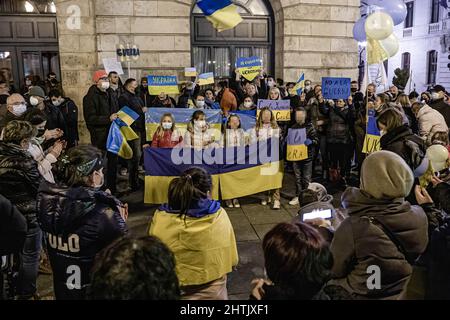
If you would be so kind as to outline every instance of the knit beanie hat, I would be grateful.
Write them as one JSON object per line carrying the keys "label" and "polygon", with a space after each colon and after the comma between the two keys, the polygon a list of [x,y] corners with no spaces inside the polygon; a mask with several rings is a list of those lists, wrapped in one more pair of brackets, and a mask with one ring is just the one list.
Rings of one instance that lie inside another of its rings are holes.
{"label": "knit beanie hat", "polygon": [[376,199],[393,199],[406,197],[410,192],[414,183],[414,175],[412,171],[405,161],[398,155],[389,151],[379,151],[369,155],[364,161],[362,165],[360,183],[361,181],[360,189],[364,191]]}
{"label": "knit beanie hat", "polygon": [[39,86],[38,85],[31,87],[29,91],[29,96],[36,96],[40,97],[45,98],[45,93],[43,89]]}
{"label": "knit beanie hat", "polygon": [[105,70],[97,70],[99,71],[95,71],[93,75],[93,82],[96,83],[100,80],[99,79],[106,77],[108,77],[108,75]]}

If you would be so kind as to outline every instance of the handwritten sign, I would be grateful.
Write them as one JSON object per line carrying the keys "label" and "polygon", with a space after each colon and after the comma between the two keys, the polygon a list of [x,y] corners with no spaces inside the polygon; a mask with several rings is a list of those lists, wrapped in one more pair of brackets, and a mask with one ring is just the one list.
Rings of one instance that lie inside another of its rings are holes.
{"label": "handwritten sign", "polygon": [[347,99],[351,94],[351,78],[334,78],[326,77],[322,79],[322,87],[323,97],[326,99]]}
{"label": "handwritten sign", "polygon": [[151,75],[147,77],[148,79],[148,86],[150,95],[158,95],[162,93],[169,94],[179,94],[178,84],[177,81],[177,77],[175,76],[151,76]]}
{"label": "handwritten sign", "polygon": [[287,161],[299,161],[304,160],[308,158],[308,149],[305,143],[307,137],[305,128],[300,129],[289,129],[287,137]]}
{"label": "handwritten sign", "polygon": [[198,78],[199,82],[200,87],[201,86],[210,84],[214,84],[214,75],[211,71],[211,73],[206,73],[200,74]]}
{"label": "handwritten sign", "polygon": [[121,62],[117,61],[117,58],[104,58],[102,59],[105,71],[109,74],[109,73],[113,71],[117,72],[118,75],[122,75],[124,74]]}
{"label": "handwritten sign", "polygon": [[369,110],[368,113],[368,118],[366,134],[363,147],[363,153],[369,154],[380,150],[381,149],[380,142],[381,135],[376,123],[376,119],[375,112],[374,110]]}
{"label": "handwritten sign", "polygon": [[195,67],[186,67],[185,70],[185,76],[188,77],[195,77],[197,76],[197,72]]}
{"label": "handwritten sign", "polygon": [[237,61],[236,66],[239,71],[240,74],[246,79],[252,82],[261,71],[262,69],[262,61],[260,57],[254,56],[253,57],[247,58],[238,58]]}
{"label": "handwritten sign", "polygon": [[273,113],[276,120],[277,121],[290,121],[291,119],[291,115],[290,100],[274,100],[260,99],[259,98],[257,107],[258,111],[257,113],[257,117],[259,117],[260,110],[263,108],[269,108],[272,112]]}

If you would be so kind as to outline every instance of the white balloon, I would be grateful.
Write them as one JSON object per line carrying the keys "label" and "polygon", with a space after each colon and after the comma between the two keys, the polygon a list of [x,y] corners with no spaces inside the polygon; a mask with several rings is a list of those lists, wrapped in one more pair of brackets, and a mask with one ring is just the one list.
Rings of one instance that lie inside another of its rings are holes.
{"label": "white balloon", "polygon": [[390,36],[393,32],[394,23],[392,17],[388,14],[381,11],[377,11],[368,16],[366,20],[365,27],[366,32],[368,37],[377,40],[383,40]]}
{"label": "white balloon", "polygon": [[398,38],[394,35],[396,34],[391,34],[390,36],[383,40],[380,40],[380,43],[383,49],[385,50],[389,57],[393,57],[394,56],[398,53],[399,49],[399,43]]}

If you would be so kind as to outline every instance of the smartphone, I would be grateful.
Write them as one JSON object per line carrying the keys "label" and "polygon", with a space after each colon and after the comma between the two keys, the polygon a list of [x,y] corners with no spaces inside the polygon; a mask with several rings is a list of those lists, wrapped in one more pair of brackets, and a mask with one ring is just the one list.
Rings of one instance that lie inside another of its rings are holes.
{"label": "smartphone", "polygon": [[318,218],[327,219],[331,219],[332,217],[332,210],[330,209],[327,209],[323,210],[315,210],[311,212],[307,213],[304,213],[302,216],[302,221],[310,220]]}

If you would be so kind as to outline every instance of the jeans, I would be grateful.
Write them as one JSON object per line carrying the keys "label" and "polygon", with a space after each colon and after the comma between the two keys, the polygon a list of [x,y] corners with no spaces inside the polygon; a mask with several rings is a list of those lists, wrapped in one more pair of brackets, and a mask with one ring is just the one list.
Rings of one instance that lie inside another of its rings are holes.
{"label": "jeans", "polygon": [[306,159],[308,160],[298,161],[292,162],[296,183],[296,195],[299,197],[302,191],[307,189],[312,178],[312,159]]}
{"label": "jeans", "polygon": [[20,255],[20,265],[17,283],[17,295],[22,299],[29,299],[37,292],[36,284],[39,268],[40,254],[42,243],[42,232],[38,225],[36,228],[28,230],[25,240],[24,246]]}
{"label": "jeans", "polygon": [[136,132],[139,137],[139,138],[128,142],[133,152],[133,156],[129,163],[129,183],[131,188],[133,189],[137,189],[139,185],[139,174],[138,169],[141,157],[142,151],[141,140],[141,136],[139,132]]}

